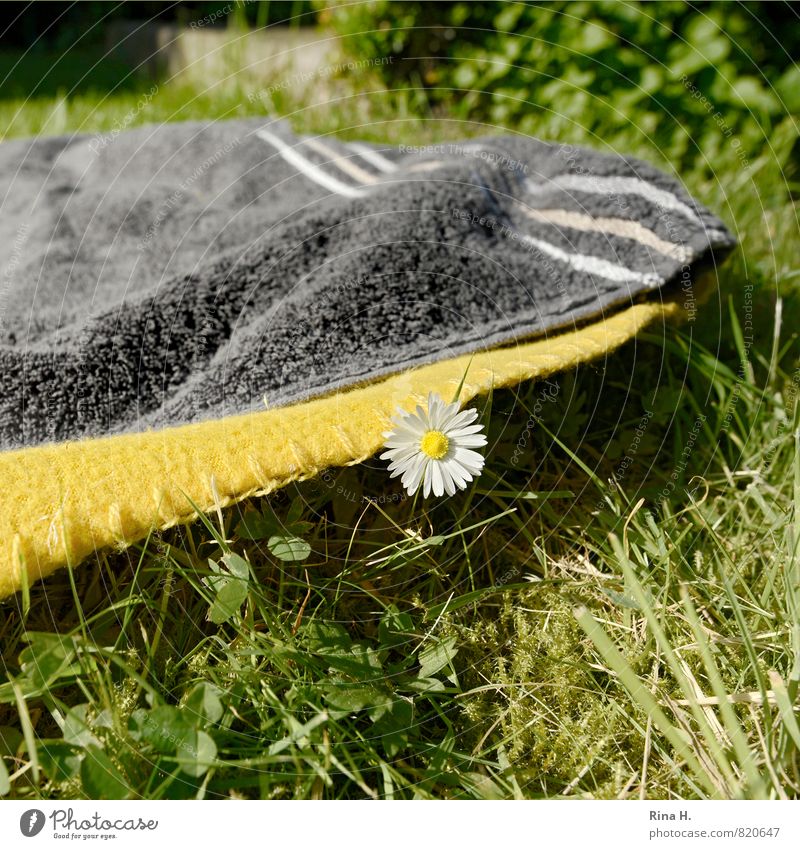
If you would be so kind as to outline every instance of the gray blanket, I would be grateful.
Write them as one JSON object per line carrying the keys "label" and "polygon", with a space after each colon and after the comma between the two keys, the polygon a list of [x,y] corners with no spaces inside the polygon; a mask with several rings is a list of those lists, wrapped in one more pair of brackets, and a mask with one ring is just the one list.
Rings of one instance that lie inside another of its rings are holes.
{"label": "gray blanket", "polygon": [[8,142],[0,145],[0,449],[192,422],[297,401],[408,367],[572,326],[688,280],[697,264],[721,257],[734,242],[719,220],[691,198],[676,180],[637,160],[523,138],[503,137],[419,149],[369,146],[327,138],[299,138],[284,123],[252,120],[148,126],[132,131]]}

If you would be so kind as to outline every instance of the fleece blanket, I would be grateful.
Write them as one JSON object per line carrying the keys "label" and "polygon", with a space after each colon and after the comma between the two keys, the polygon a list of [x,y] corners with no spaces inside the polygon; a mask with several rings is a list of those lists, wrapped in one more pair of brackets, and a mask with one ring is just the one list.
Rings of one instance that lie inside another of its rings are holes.
{"label": "fleece blanket", "polygon": [[425,147],[371,145],[295,135],[284,122],[249,120],[152,126],[121,132],[0,143],[0,467],[0,596],[104,545],[127,544],[153,529],[192,519],[195,505],[210,509],[318,472],[329,465],[357,462],[377,450],[388,414],[440,387],[444,396],[462,386],[462,401],[488,388],[543,375],[607,353],[652,321],[680,315],[699,275],[732,248],[734,240],[716,216],[692,199],[678,181],[635,159],[519,137],[497,137]]}

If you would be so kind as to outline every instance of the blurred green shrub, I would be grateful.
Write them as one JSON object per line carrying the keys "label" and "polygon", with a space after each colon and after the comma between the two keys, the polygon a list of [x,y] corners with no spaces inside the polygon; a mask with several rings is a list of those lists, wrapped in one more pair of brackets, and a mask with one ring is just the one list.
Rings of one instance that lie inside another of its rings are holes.
{"label": "blurred green shrub", "polygon": [[424,3],[379,1],[346,6],[323,2],[320,18],[343,36],[346,51],[363,59],[393,56],[393,62],[378,66],[389,84],[425,86],[433,108],[446,107],[449,113],[534,133],[541,125],[541,111],[556,113],[564,124],[576,123],[588,132],[633,126],[657,144],[670,145],[679,136],[696,150],[711,151],[721,138],[732,140],[743,158],[754,153],[774,124],[788,113],[800,112],[800,70],[789,57],[800,55],[800,19],[784,4],[705,3],[691,6],[683,2],[623,3],[593,0],[532,5],[521,3]]}

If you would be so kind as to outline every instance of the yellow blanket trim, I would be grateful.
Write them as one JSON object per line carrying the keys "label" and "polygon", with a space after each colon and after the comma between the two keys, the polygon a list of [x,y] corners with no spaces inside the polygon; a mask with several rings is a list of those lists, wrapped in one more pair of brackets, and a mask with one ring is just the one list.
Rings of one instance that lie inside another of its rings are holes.
{"label": "yellow blanket trim", "polygon": [[65,565],[75,565],[99,548],[128,545],[145,537],[154,528],[164,529],[197,518],[187,497],[206,512],[314,475],[328,467],[359,463],[375,453],[383,443],[382,433],[398,406],[408,410],[434,390],[449,401],[470,366],[460,396],[463,403],[493,387],[509,386],[528,379],[540,379],[611,352],[654,321],[680,317],[684,310],[677,302],[646,302],[579,329],[509,347],[456,358],[407,371],[377,382],[296,405],[156,431],[40,446],[0,454],[0,599],[20,589],[24,575],[30,583]]}

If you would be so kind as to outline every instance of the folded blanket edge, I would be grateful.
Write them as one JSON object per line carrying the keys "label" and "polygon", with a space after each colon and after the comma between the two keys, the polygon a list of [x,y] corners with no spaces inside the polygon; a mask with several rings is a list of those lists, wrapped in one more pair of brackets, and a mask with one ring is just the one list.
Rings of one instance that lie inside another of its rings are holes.
{"label": "folded blanket edge", "polygon": [[38,446],[0,454],[0,477],[6,484],[0,498],[0,600],[65,566],[74,567],[99,549],[129,547],[150,533],[197,520],[196,504],[202,514],[277,490],[293,482],[314,477],[327,468],[358,464],[376,453],[383,441],[382,434],[396,410],[423,403],[430,390],[450,399],[464,379],[459,399],[464,404],[484,393],[532,379],[540,380],[611,353],[653,323],[684,319],[687,313],[678,293],[669,299],[639,303],[575,330],[477,354],[464,354],[326,396],[279,408],[149,432]]}

